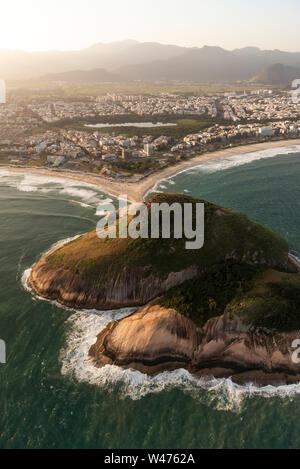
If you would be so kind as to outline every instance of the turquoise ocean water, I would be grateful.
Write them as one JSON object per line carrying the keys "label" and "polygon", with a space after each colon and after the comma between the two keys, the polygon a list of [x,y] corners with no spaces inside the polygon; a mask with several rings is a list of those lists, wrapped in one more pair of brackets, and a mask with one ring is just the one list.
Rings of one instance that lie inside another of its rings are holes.
{"label": "turquoise ocean water", "polygon": [[[88,231],[94,228],[97,221],[96,206],[109,197],[90,186],[70,181],[9,174],[0,170],[0,338],[7,343],[7,364],[0,366],[0,448],[281,448],[300,448],[300,385],[258,389],[252,385],[240,387],[227,380],[198,381],[182,370],[150,378],[137,372],[123,370],[110,366],[97,371],[87,359],[88,348],[102,328],[111,320],[129,314],[131,310],[101,313],[96,311],[71,311],[33,297],[25,287],[29,267],[55,243]],[[300,257],[300,147],[287,150],[282,149],[277,157],[272,149],[263,153],[232,158],[191,170],[159,183],[156,191],[183,192],[243,211],[251,217],[282,234],[288,241],[291,252]]]}

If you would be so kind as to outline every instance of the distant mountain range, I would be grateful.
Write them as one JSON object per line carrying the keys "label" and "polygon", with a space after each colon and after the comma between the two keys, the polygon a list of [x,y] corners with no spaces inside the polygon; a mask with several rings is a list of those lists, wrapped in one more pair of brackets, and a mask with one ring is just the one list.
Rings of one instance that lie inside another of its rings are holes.
{"label": "distant mountain range", "polygon": [[300,77],[300,68],[291,67],[280,64],[275,64],[265,68],[258,73],[255,77],[250,80],[250,82],[255,83],[259,83],[273,85],[287,85],[292,83],[296,78]]}
{"label": "distant mountain range", "polygon": [[105,44],[100,43],[83,50],[75,51],[24,52],[0,49],[0,77],[6,79],[19,79],[42,78],[46,80],[79,81],[94,82],[139,80],[146,81],[169,81],[173,80],[199,82],[221,83],[251,80],[269,84],[279,84],[278,80],[284,84],[289,83],[292,75],[297,74],[292,79],[299,78],[300,62],[300,52],[285,52],[277,50],[262,50],[252,47],[228,51],[219,47],[188,48],[171,45],[165,45],[157,43],[142,43],[135,41],[129,40]]}
{"label": "distant mountain range", "polygon": [[66,72],[59,73],[55,74],[48,74],[42,77],[41,76],[41,80],[49,82],[55,81],[53,82],[86,83],[99,83],[108,82],[113,83],[122,81],[121,77],[115,74],[104,69],[96,69],[87,71],[83,70],[77,70]]}
{"label": "distant mountain range", "polygon": [[79,51],[67,51],[29,52],[0,49],[0,77],[4,79],[27,79],[36,78],[48,74],[54,74],[73,71],[75,70],[86,71],[98,69],[105,69],[109,71],[113,71],[118,69],[123,66],[141,64],[157,60],[167,60],[184,52],[187,49],[176,46],[163,45],[156,43],[140,43],[136,41],[128,40],[104,44],[100,43]]}

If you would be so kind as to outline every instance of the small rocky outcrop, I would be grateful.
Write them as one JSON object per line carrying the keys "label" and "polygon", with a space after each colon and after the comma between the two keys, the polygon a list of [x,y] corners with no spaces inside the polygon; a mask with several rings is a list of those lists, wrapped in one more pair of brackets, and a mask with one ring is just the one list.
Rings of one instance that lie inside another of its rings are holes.
{"label": "small rocky outcrop", "polygon": [[219,317],[209,320],[203,328],[199,328],[190,320],[172,309],[166,309],[156,304],[149,304],[129,317],[110,324],[99,334],[97,341],[91,348],[89,354],[95,365],[99,367],[110,364],[133,369],[152,375],[163,371],[184,368],[198,376],[232,377],[235,382],[242,383],[253,381],[261,384],[278,383],[292,383],[300,381],[300,364],[293,363],[292,356],[293,352],[292,345],[293,341],[300,338],[300,332],[284,333],[279,333],[255,329],[229,311]]}

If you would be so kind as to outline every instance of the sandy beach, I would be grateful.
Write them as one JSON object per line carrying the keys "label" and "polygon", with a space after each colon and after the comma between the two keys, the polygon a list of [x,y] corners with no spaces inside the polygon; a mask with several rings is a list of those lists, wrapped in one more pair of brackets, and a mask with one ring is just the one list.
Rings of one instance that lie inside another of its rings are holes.
{"label": "sandy beach", "polygon": [[95,185],[99,190],[116,197],[123,195],[127,195],[128,199],[133,202],[139,202],[143,200],[145,196],[160,180],[172,177],[181,172],[208,162],[219,160],[226,157],[251,153],[273,148],[281,148],[296,145],[300,145],[300,139],[294,139],[290,140],[285,140],[246,145],[205,153],[187,161],[183,161],[179,163],[152,174],[137,181],[125,181],[110,179],[93,174],[61,169],[53,169],[43,168],[0,165],[0,169],[16,173],[33,174],[44,176],[52,176],[58,178],[69,178],[77,181]]}

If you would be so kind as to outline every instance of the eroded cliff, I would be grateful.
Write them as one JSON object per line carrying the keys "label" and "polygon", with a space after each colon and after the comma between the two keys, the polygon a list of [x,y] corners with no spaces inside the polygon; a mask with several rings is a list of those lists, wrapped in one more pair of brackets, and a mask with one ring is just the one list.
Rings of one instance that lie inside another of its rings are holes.
{"label": "eroded cliff", "polygon": [[147,306],[131,316],[120,321],[109,324],[99,335],[97,341],[91,348],[89,353],[95,365],[99,367],[110,364],[133,369],[152,375],[163,371],[184,368],[196,376],[232,377],[233,381],[240,383],[252,381],[262,384],[294,383],[300,381],[300,365],[293,362],[292,356],[295,350],[292,346],[294,340],[300,337],[299,331],[285,333],[254,328],[238,316],[227,310],[222,316],[210,319],[203,328],[197,327],[195,323],[172,309],[167,309],[156,304]]}

